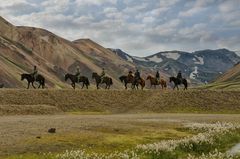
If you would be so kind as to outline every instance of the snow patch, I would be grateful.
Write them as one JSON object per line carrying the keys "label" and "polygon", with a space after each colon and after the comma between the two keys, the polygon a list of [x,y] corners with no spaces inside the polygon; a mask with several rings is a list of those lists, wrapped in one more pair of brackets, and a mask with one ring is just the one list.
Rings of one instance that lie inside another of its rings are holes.
{"label": "snow patch", "polygon": [[204,65],[204,61],[203,57],[195,56],[195,58],[193,58],[194,64],[203,65]]}
{"label": "snow patch", "polygon": [[169,52],[167,53],[163,53],[161,54],[167,58],[177,60],[181,55],[179,53]]}
{"label": "snow patch", "polygon": [[195,65],[194,70],[190,75],[190,79],[196,79],[198,75],[198,67],[196,66]]}
{"label": "snow patch", "polygon": [[133,63],[133,59],[127,55],[124,56],[128,59],[126,60]]}
{"label": "snow patch", "polygon": [[133,57],[135,60],[147,62],[149,60],[144,59],[146,58],[138,57]]}
{"label": "snow patch", "polygon": [[40,39],[44,41],[49,42],[49,37],[47,36],[41,36]]}
{"label": "snow patch", "polygon": [[160,58],[156,55],[150,58],[148,58],[148,60],[156,63],[159,63],[163,61],[162,58]]}

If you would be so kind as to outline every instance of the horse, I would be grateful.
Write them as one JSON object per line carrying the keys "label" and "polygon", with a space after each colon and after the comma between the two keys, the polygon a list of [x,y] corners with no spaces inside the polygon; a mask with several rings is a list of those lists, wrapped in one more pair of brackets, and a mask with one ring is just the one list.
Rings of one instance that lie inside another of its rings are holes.
{"label": "horse", "polygon": [[145,85],[145,80],[141,78],[139,79],[134,79],[133,83],[132,84],[132,89],[138,89],[139,84],[140,85],[142,90],[144,89]]}
{"label": "horse", "polygon": [[150,75],[149,75],[146,80],[150,80],[151,87],[151,89],[154,84],[155,89],[157,85],[161,85],[162,89],[166,88],[165,89],[168,87],[167,86],[167,82],[165,80],[161,79],[160,80],[159,82],[156,78],[155,78]]}
{"label": "horse", "polygon": [[40,89],[41,85],[43,90],[45,86],[45,79],[42,75],[38,74],[36,77],[36,80],[32,74],[21,74],[21,79],[22,81],[26,79],[28,83],[28,87],[27,88],[28,90],[31,82],[33,88],[36,89],[35,85],[34,87],[34,82],[38,82],[39,84],[38,89],[39,87]]}
{"label": "horse", "polygon": [[87,90],[90,84],[89,79],[88,78],[84,76],[80,76],[78,80],[78,77],[76,75],[68,74],[65,75],[65,76],[65,80],[66,82],[69,78],[70,79],[72,83],[71,82],[71,87],[72,85],[73,89],[75,89],[76,83],[83,83],[82,86],[82,88],[81,89],[85,88],[83,87],[86,86]]}
{"label": "horse", "polygon": [[98,88],[99,90],[99,85],[102,84],[104,84],[105,82],[106,86],[105,89],[110,89],[110,87],[113,83],[112,78],[108,77],[103,77],[103,78],[102,80],[101,76],[94,72],[92,74],[92,79],[95,79],[96,83],[97,90]]}
{"label": "horse", "polygon": [[170,83],[173,82],[174,84],[173,91],[177,86],[177,90],[179,90],[178,85],[179,85],[183,84],[184,86],[184,90],[187,90],[188,89],[188,85],[187,80],[183,78],[182,80],[179,79],[175,77],[170,77],[169,80],[170,78]]}
{"label": "horse", "polygon": [[134,81],[134,77],[132,76],[128,76],[122,75],[124,76],[120,76],[119,79],[123,84],[124,82],[125,89],[127,89],[127,84],[130,83],[132,84]]}

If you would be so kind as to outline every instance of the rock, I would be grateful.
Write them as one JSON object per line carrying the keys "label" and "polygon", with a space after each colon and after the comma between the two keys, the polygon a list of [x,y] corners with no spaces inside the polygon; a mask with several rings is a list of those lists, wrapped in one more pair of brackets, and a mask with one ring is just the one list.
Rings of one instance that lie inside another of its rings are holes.
{"label": "rock", "polygon": [[41,139],[41,136],[38,136],[35,138],[40,139]]}
{"label": "rock", "polygon": [[48,133],[56,133],[56,128],[50,128],[48,131]]}

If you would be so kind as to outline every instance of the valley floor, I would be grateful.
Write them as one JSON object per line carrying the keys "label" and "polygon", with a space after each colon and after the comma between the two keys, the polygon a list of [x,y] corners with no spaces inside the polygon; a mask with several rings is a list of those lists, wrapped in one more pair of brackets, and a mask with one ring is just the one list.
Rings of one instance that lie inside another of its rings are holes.
{"label": "valley floor", "polygon": [[[229,115],[225,114],[142,114],[132,114],[110,115],[81,115],[67,113],[69,114],[57,115],[50,115],[38,116],[34,115],[20,116],[6,116],[0,117],[0,156],[3,158],[19,158],[20,154],[28,158],[33,158],[34,154],[37,155],[50,152],[55,153],[61,153],[67,150],[72,150],[83,149],[88,152],[103,153],[107,153],[115,151],[123,151],[134,147],[139,144],[143,144],[152,143],[163,140],[184,138],[183,137],[195,135],[195,133],[184,128],[183,129],[183,124],[194,123],[204,123],[227,122],[240,124],[240,115],[234,114]],[[56,134],[50,134],[47,132],[49,128],[56,128]]]}

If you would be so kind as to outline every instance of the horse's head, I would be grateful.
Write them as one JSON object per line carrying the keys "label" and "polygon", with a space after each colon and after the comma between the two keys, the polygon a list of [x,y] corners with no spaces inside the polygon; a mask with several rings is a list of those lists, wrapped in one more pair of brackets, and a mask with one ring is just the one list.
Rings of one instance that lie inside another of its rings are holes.
{"label": "horse's head", "polygon": [[96,78],[97,76],[98,78],[98,74],[95,72],[93,72],[92,75],[92,79]]}
{"label": "horse's head", "polygon": [[120,76],[119,79],[122,83],[124,80],[124,76]]}
{"label": "horse's head", "polygon": [[177,81],[176,80],[176,79],[177,78],[173,77],[168,78],[170,79],[170,83],[173,82]]}
{"label": "horse's head", "polygon": [[22,82],[26,77],[25,76],[25,74],[21,74],[21,78]]}
{"label": "horse's head", "polygon": [[146,80],[148,80],[152,78],[150,75],[148,75]]}

